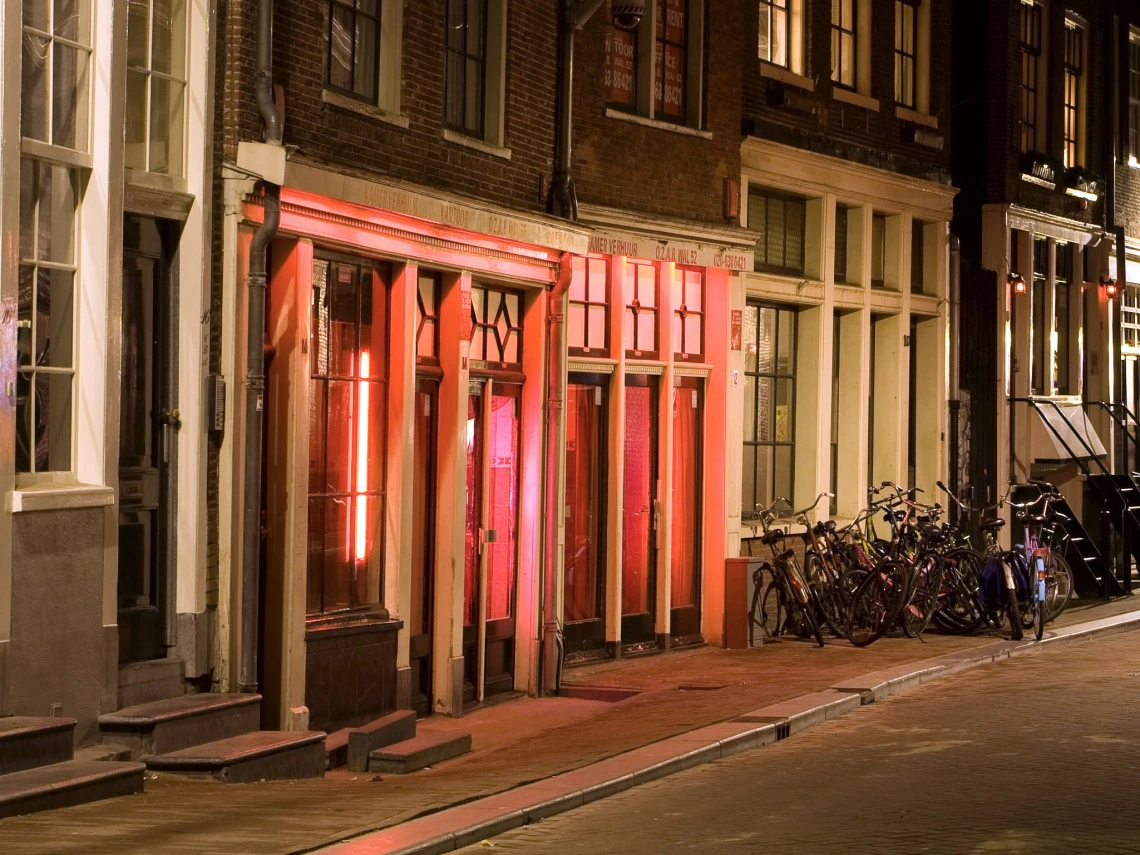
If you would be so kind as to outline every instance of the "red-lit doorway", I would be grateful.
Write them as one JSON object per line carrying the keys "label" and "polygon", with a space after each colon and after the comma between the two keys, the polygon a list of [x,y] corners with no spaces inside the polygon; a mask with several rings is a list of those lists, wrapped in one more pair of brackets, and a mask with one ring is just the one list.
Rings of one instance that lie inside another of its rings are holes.
{"label": "red-lit doorway", "polygon": [[701,521],[703,413],[701,379],[692,377],[676,378],[672,396],[672,490],[670,631],[673,643],[696,643],[700,641],[700,589]]}
{"label": "red-lit doorway", "polygon": [[627,375],[625,381],[625,456],[623,470],[622,614],[621,635],[623,647],[635,649],[639,646],[648,647],[655,642],[655,618],[657,535],[658,526],[656,497],[657,477],[657,378],[645,375]]}
{"label": "red-lit doorway", "polygon": [[514,689],[515,592],[517,573],[517,547],[521,386],[490,379],[472,381],[468,397],[466,535],[464,589],[464,702],[480,701],[486,697]]}
{"label": "red-lit doorway", "polygon": [[411,700],[413,709],[420,714],[430,713],[432,705],[432,616],[434,605],[435,474],[438,396],[438,382],[435,378],[418,376],[415,396],[412,570],[411,575],[411,605],[409,613],[409,652],[411,672]]}
{"label": "red-lit doorway", "polygon": [[605,638],[605,560],[604,523],[607,482],[606,377],[592,374],[569,374],[566,404],[566,521],[564,557],[564,642],[567,661],[579,661],[604,656]]}

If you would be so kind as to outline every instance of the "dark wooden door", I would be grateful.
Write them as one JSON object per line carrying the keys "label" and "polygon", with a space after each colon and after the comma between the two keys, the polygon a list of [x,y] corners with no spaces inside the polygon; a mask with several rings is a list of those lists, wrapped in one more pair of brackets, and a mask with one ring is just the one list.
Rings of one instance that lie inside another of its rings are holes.
{"label": "dark wooden door", "polygon": [[155,219],[128,215],[125,220],[122,292],[122,346],[120,395],[118,599],[119,661],[128,662],[166,657],[170,619],[170,499],[173,489],[175,432],[180,425],[172,397],[172,378],[176,369],[171,340],[170,269],[169,238],[165,223]]}
{"label": "dark wooden door", "polygon": [[682,376],[676,379],[672,395],[672,483],[670,601],[671,609],[670,632],[673,640],[698,642],[700,630],[701,543],[703,408],[701,379]]}
{"label": "dark wooden door", "polygon": [[649,643],[655,640],[655,619],[657,536],[656,492],[657,472],[657,378],[644,375],[628,375],[625,381],[625,457],[623,467],[622,623],[622,645]]}
{"label": "dark wooden door", "polygon": [[607,421],[606,416],[606,377],[596,375],[571,373],[567,389],[566,408],[566,481],[565,485],[566,523],[564,554],[564,591],[563,608],[565,652],[568,660],[587,658],[605,647],[605,581],[606,577],[605,522]]}

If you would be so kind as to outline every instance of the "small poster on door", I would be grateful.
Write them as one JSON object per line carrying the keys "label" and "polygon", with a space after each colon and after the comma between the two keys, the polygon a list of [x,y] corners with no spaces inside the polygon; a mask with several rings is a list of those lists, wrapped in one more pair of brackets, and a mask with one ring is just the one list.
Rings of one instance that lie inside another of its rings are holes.
{"label": "small poster on door", "polygon": [[471,300],[471,292],[469,283],[461,283],[460,290],[460,324],[461,322],[460,334],[463,341],[470,342],[473,337],[474,324],[472,315]]}
{"label": "small poster on door", "polygon": [[732,351],[740,351],[742,348],[742,310],[731,310],[731,317],[730,346]]}

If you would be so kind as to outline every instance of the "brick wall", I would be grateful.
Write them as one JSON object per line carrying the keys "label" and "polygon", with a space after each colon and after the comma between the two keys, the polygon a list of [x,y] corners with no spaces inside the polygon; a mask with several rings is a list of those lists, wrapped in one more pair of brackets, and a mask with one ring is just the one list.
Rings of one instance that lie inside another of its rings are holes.
{"label": "brick wall", "polygon": [[[815,83],[811,92],[761,76],[756,50],[757,6],[749,3],[740,38],[745,42],[742,68],[745,125],[755,136],[926,179],[947,181],[950,167],[949,137],[951,118],[950,86],[951,60],[949,35],[951,28],[950,3],[936,0],[932,4],[929,113],[937,118],[938,128],[932,132],[944,138],[942,150],[914,143],[906,131],[916,126],[896,117],[894,95],[894,0],[871,0],[873,27],[871,33],[871,96],[879,101],[878,111],[837,101],[832,97],[830,16],[832,0],[805,0],[805,75]],[[780,89],[789,93],[791,104],[775,106]]]}
{"label": "brick wall", "polygon": [[611,19],[605,4],[576,37],[573,114],[574,128],[572,165],[579,201],[672,218],[723,224],[723,179],[740,176],[740,129],[742,29],[749,25],[744,10],[754,5],[736,0],[705,0],[707,35],[705,41],[705,117],[702,128],[711,133],[711,140],[660,127],[648,127],[605,115],[608,96],[605,86],[605,36]]}
{"label": "brick wall", "polygon": [[1124,226],[1127,236],[1140,239],[1140,170],[1128,165],[1129,152],[1128,82],[1129,68],[1128,37],[1127,33],[1129,26],[1140,29],[1140,9],[1133,3],[1131,7],[1121,9],[1122,17],[1118,48],[1121,60],[1118,72],[1117,83],[1122,93],[1120,131],[1118,143],[1119,158],[1116,168],[1115,220],[1117,225]]}

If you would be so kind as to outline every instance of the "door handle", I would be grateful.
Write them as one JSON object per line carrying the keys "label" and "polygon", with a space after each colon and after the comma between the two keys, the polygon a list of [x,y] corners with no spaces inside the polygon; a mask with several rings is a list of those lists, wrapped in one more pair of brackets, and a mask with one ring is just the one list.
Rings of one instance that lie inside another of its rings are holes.
{"label": "door handle", "polygon": [[180,430],[182,424],[180,418],[180,411],[176,408],[172,410],[164,408],[160,411],[159,418],[160,423],[175,430]]}

